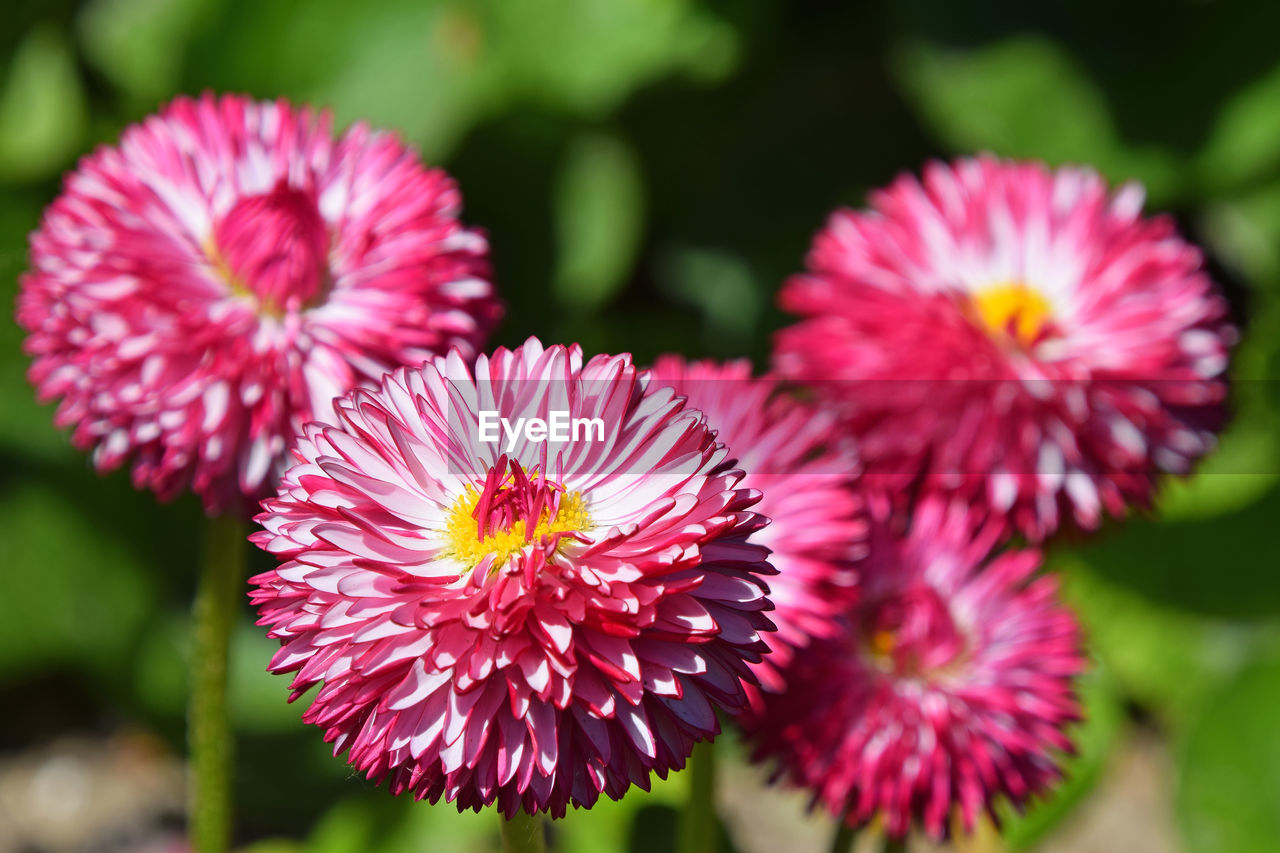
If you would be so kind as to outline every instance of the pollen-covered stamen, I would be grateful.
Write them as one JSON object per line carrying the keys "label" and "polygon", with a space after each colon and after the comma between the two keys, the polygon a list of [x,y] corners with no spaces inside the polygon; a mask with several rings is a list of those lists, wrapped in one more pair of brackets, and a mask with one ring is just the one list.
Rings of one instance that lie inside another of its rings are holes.
{"label": "pollen-covered stamen", "polygon": [[988,331],[995,335],[1005,336],[1024,346],[1029,346],[1037,342],[1051,331],[1052,317],[1052,307],[1042,294],[1022,283],[1015,282],[990,286],[977,291],[972,298],[974,307],[979,318]]}
{"label": "pollen-covered stamen", "polygon": [[883,670],[901,675],[923,675],[947,667],[963,654],[967,646],[966,637],[956,624],[948,608],[937,592],[931,586],[916,584],[870,607],[863,626],[865,641],[873,659]]}
{"label": "pollen-covered stamen", "polygon": [[447,553],[469,567],[474,567],[492,553],[495,571],[527,546],[535,545],[550,550],[557,549],[564,538],[579,538],[592,524],[581,493],[566,491],[562,486],[547,479],[536,469],[529,476],[518,462],[502,456],[488,473],[480,491],[468,487],[450,511],[446,527]]}
{"label": "pollen-covered stamen", "polygon": [[284,178],[270,192],[242,198],[216,223],[209,252],[215,264],[234,291],[256,295],[263,312],[277,316],[315,304],[322,295],[328,278],[327,258],[330,238],[313,194],[290,187]]}

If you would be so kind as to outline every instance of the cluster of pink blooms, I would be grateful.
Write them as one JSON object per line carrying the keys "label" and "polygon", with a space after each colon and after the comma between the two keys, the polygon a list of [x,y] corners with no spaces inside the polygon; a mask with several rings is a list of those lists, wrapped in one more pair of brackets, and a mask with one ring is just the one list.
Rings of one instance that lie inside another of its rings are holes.
{"label": "cluster of pink blooms", "polygon": [[1058,778],[1057,756],[1071,749],[1064,728],[1080,716],[1072,680],[1085,666],[1074,616],[1058,602],[1052,578],[1036,575],[1039,550],[1010,548],[1012,534],[1042,541],[1068,516],[1083,529],[1097,528],[1102,515],[1148,504],[1160,473],[1184,473],[1210,448],[1223,416],[1227,352],[1235,337],[1197,249],[1179,238],[1170,219],[1141,217],[1141,190],[1130,186],[1113,195],[1094,171],[980,157],[926,167],[923,182],[906,175],[872,197],[869,211],[838,211],[816,239],[806,272],[785,283],[780,302],[803,319],[777,335],[773,364],[778,375],[804,387],[855,438],[873,522],[868,557],[859,563],[858,600],[843,614],[843,634],[816,642],[782,674],[788,684],[742,718],[757,754],[851,826],[879,817],[889,836],[904,837],[915,822],[934,838],[947,835],[955,810],[968,831],[984,809],[995,821],[1001,797],[1019,809]]}
{"label": "cluster of pink blooms", "polygon": [[[780,300],[803,319],[777,336],[773,372],[756,379],[747,363],[688,362],[669,355],[642,371],[625,355],[584,358],[580,349],[539,343],[478,354],[501,309],[488,280],[485,238],[458,223],[458,190],[394,139],[358,126],[333,139],[326,117],[278,103],[207,97],[176,102],[81,163],[35,235],[18,308],[40,393],[102,470],[132,462],[135,482],[166,497],[191,488],[214,514],[262,504],[254,539],[279,565],[251,580],[261,622],[282,643],[269,668],[293,676],[293,699],[315,691],[305,716],[357,770],[421,799],[558,816],[682,767],[697,742],[718,733],[717,711],[738,719],[760,759],[852,826],[878,818],[889,835],[949,833],[955,813],[966,830],[1003,799],[1019,807],[1052,787],[1080,710],[1073,682],[1085,666],[1079,629],[1033,547],[1010,545],[1018,533],[1037,544],[1067,522],[1087,530],[1150,500],[1161,473],[1185,473],[1210,447],[1223,418],[1227,354],[1234,334],[1198,253],[1165,218],[1143,218],[1136,188],[1111,193],[1095,172],[976,157],[899,179],[860,212],[838,211]],[[486,418],[502,419],[499,440],[485,438]],[[560,414],[571,435],[547,430]]]}

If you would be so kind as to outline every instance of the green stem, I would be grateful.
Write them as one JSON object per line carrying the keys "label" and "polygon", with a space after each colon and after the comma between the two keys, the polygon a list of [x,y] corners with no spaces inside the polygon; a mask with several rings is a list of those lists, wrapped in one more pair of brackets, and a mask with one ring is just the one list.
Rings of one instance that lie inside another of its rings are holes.
{"label": "green stem", "polygon": [[690,786],[689,797],[681,824],[680,849],[684,853],[713,853],[720,847],[714,797],[716,774],[715,749],[712,741],[703,741],[695,746],[689,762]]}
{"label": "green stem", "polygon": [[852,850],[858,831],[842,820],[841,820],[838,825],[830,846],[830,853],[848,853]]}
{"label": "green stem", "polygon": [[[856,829],[841,821],[833,838],[830,847],[830,853],[850,853],[853,849],[858,833]],[[895,839],[885,835],[881,835],[881,853],[904,853],[906,846],[905,839]]]}
{"label": "green stem", "polygon": [[247,530],[243,522],[227,515],[205,521],[202,561],[193,611],[193,653],[188,720],[192,773],[188,805],[191,842],[196,853],[224,853],[229,849],[231,824],[231,789],[232,741],[226,698],[229,640],[235,622],[245,571]]}
{"label": "green stem", "polygon": [[502,819],[503,853],[545,853],[546,845],[542,818],[537,815],[531,815],[520,809],[509,819]]}

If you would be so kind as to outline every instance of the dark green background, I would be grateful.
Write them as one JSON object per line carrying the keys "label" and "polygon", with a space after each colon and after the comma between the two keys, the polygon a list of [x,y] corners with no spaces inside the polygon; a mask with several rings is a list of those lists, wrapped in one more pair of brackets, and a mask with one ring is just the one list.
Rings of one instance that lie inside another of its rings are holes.
{"label": "dark green background", "polygon": [[[356,3],[349,0],[26,0],[6,4],[0,40],[0,287],[11,307],[29,233],[75,158],[178,92],[238,91],[332,105],[341,124],[360,118],[398,130],[462,183],[467,220],[490,231],[497,280],[509,308],[499,342],[517,343],[528,335],[647,359],[664,350],[766,361],[770,334],[784,322],[772,301],[828,212],[929,157],[977,151],[1093,164],[1113,180],[1143,180],[1151,208],[1170,211],[1207,252],[1245,333],[1233,363],[1236,418],[1200,477],[1166,488],[1158,518],[1110,525],[1094,542],[1056,542],[1052,556],[1085,620],[1097,666],[1087,685],[1092,719],[1079,733],[1084,747],[1063,793],[1011,826],[1011,840],[1026,843],[1055,828],[1136,733],[1157,737],[1177,769],[1167,791],[1187,851],[1271,851],[1280,832],[1280,535],[1280,438],[1276,419],[1280,261],[1280,5],[1266,3],[978,2],[821,3],[778,0],[510,0]],[[25,382],[19,332],[5,310],[0,338],[0,760],[68,732],[155,731],[181,751],[187,617],[200,520],[192,499],[161,508],[119,474],[101,479],[53,428]],[[232,695],[241,744],[239,837],[260,853],[480,849],[497,841],[492,819],[394,800],[348,774],[285,702],[286,682],[262,672],[272,646],[252,625],[247,606],[236,639]],[[683,787],[681,781],[559,824],[563,850],[662,849]]]}

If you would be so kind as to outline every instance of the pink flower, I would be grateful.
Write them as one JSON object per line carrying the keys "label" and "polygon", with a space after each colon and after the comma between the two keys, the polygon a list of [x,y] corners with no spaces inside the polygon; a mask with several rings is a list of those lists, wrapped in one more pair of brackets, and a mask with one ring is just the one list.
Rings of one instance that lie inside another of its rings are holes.
{"label": "pink flower", "polygon": [[745,720],[756,742],[756,758],[776,760],[778,774],[812,791],[813,800],[854,826],[880,815],[890,836],[903,837],[915,819],[936,839],[945,836],[953,807],[958,807],[966,830],[972,830],[976,816],[1003,795],[1019,806],[1059,779],[1054,752],[1072,749],[1063,727],[1081,717],[1072,678],[1084,669],[1076,620],[1057,600],[1053,577],[1033,577],[1041,557],[1035,549],[994,552],[1001,524],[980,522],[973,511],[929,496],[918,506],[907,533],[894,533],[884,522],[873,525],[871,553],[863,562],[860,603],[850,611],[846,635],[813,643],[784,673],[789,687],[785,695],[765,694],[765,710]]}
{"label": "pink flower", "polygon": [[745,704],[749,667],[767,649],[759,633],[770,629],[762,575],[771,573],[765,549],[746,540],[766,522],[747,508],[757,501],[699,414],[668,389],[649,387],[625,356],[597,356],[584,366],[578,346],[549,348],[530,338],[522,347],[478,359],[473,376],[459,353],[390,375],[379,390],[358,390],[338,400],[336,425],[308,424],[277,498],[266,501],[255,541],[283,564],[253,579],[262,622],[283,643],[270,668],[294,674],[294,698],[322,683],[304,719],[319,726],[355,768],[401,792],[478,809],[493,802],[508,817],[518,809],[563,815],[569,802],[590,807],[602,791],[613,798],[683,765],[695,742],[717,732],[716,707],[735,712]]}
{"label": "pink flower", "polygon": [[747,474],[740,485],[762,492],[756,511],[770,519],[769,525],[753,535],[751,541],[771,549],[770,561],[780,574],[769,579],[769,597],[776,609],[770,616],[778,630],[765,638],[772,652],[753,668],[763,687],[777,691],[783,688],[780,672],[813,637],[830,637],[842,631],[838,619],[853,602],[857,577],[854,564],[865,553],[866,522],[854,482],[859,465],[850,445],[839,437],[833,417],[782,392],[774,377],[753,379],[749,362],[687,362],[677,355],[659,357],[650,372],[655,382],[672,387],[707,416],[708,422]]}
{"label": "pink flower", "polygon": [[206,95],[198,100],[180,98],[123,134],[119,147],[102,148],[81,162],[31,238],[33,269],[23,277],[17,319],[30,333],[25,348],[35,359],[29,374],[43,400],[60,400],[55,419],[105,472],[132,460],[134,483],[168,499],[189,486],[202,497],[208,512],[249,511],[273,488],[291,439],[306,421],[329,414],[332,397],[402,364],[416,364],[455,345],[473,354],[501,313],[488,276],[486,241],[457,222],[460,197],[450,177],[421,165],[414,154],[391,136],[356,125],[334,140],[328,114],[288,105]]}
{"label": "pink flower", "polygon": [[1128,502],[1146,506],[1160,472],[1187,473],[1196,459],[1211,448],[1221,419],[1227,351],[1235,336],[1225,322],[1226,304],[1203,271],[1201,253],[1178,236],[1171,219],[1141,217],[1142,190],[1130,185],[1111,196],[1100,176],[1085,168],[1058,169],[982,157],[926,166],[922,182],[906,175],[872,197],[870,211],[837,211],[817,238],[808,260],[809,273],[792,278],[780,294],[783,307],[805,318],[776,338],[775,365],[780,374],[812,383],[826,403],[841,410],[868,472],[896,487],[923,474],[923,487],[985,504],[1036,540],[1053,531],[1068,511],[1082,527],[1096,528],[1104,511],[1120,515]]}

